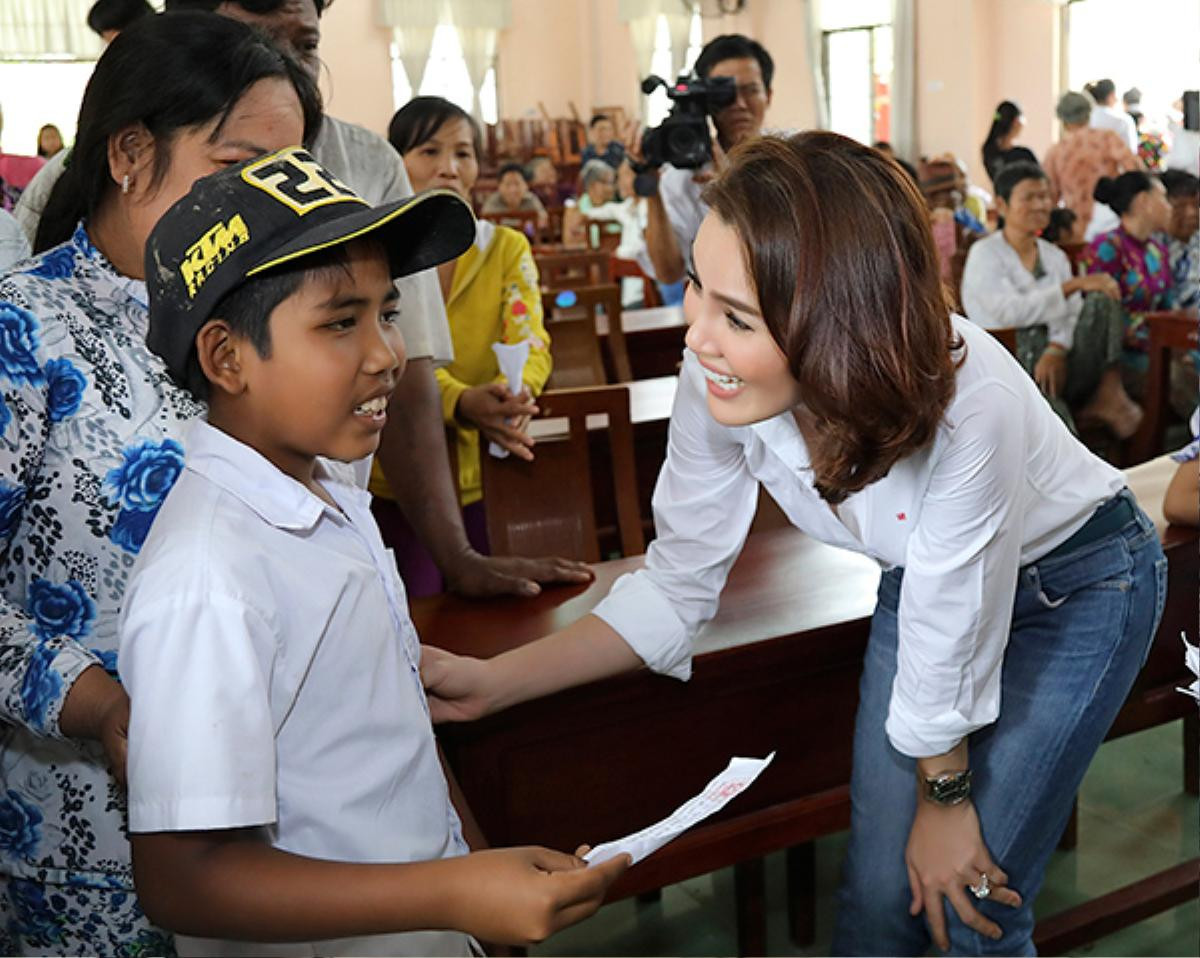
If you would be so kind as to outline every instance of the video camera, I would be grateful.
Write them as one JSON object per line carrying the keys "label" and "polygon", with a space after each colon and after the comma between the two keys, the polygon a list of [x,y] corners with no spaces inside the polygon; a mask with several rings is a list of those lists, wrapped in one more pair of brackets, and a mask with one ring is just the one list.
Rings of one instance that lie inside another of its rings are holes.
{"label": "video camera", "polygon": [[644,167],[656,167],[669,163],[676,168],[695,169],[704,166],[713,156],[707,117],[736,102],[737,90],[733,77],[711,77],[707,79],[681,74],[673,87],[657,75],[648,76],[641,84],[642,93],[649,95],[659,86],[664,87],[673,104],[669,114],[659,126],[645,131],[641,144]]}

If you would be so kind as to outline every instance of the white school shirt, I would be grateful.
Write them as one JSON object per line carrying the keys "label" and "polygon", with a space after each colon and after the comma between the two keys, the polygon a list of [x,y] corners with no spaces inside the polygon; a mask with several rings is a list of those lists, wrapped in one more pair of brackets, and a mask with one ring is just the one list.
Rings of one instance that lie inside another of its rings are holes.
{"label": "white school shirt", "polygon": [[1062,285],[1072,278],[1070,263],[1065,253],[1055,245],[1040,239],[1036,239],[1038,256],[1044,272],[1037,280],[1001,232],[998,231],[973,243],[969,249],[961,284],[962,301],[968,318],[986,329],[1013,327],[1024,328],[1045,324],[1048,328],[1050,341],[1071,350],[1076,325],[1083,306],[1083,296],[1077,292],[1067,297],[1062,294]]}
{"label": "white school shirt", "polygon": [[[133,703],[129,729],[129,826],[131,832],[207,830],[262,826],[273,847],[317,859],[367,863],[411,862],[455,856],[467,852],[440,764],[418,670],[420,646],[408,614],[403,586],[369,511],[369,496],[342,465],[319,462],[321,481],[345,515],[328,506],[253,450],[200,420],[188,433],[185,467],[149,531],[126,590],[121,625],[120,674]],[[320,942],[275,945],[177,936],[179,954],[467,955],[469,936],[455,932],[417,932]]]}
{"label": "white school shirt", "polygon": [[999,713],[1001,663],[1008,636],[1019,567],[1042,557],[1080,528],[1098,506],[1125,486],[1121,473],[1097,458],[1069,434],[1027,374],[991,335],[959,316],[953,323],[968,352],[957,371],[956,392],[930,445],[897,463],[888,475],[840,503],[836,514],[815,492],[806,445],[790,411],[746,427],[723,427],[708,412],[705,380],[694,353],[686,352],[670,425],[667,457],[652,499],[658,536],[647,551],[644,569],[619,579],[594,613],[616,630],[652,669],[679,678],[689,677],[692,641],[703,624],[716,613],[721,591],[750,526],[761,482],[794,525],[820,541],[868,555],[885,568],[900,566],[905,570],[900,600],[898,666],[886,726],[891,743],[912,758],[945,753],[971,732],[994,721]]}

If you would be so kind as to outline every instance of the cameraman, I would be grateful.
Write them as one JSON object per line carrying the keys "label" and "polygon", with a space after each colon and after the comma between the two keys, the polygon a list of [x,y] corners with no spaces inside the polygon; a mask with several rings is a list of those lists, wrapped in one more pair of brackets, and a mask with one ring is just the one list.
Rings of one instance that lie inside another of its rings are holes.
{"label": "cameraman", "polygon": [[[662,284],[673,284],[683,279],[689,263],[692,243],[708,210],[701,198],[702,187],[720,168],[726,151],[746,140],[761,135],[766,110],[770,102],[774,66],[772,58],[758,42],[740,34],[726,34],[714,38],[704,46],[693,69],[704,80],[714,77],[732,77],[736,84],[737,97],[734,103],[716,113],[713,118],[717,133],[713,164],[697,172],[668,165],[640,174],[635,183],[635,192],[648,198],[647,209],[646,245],[654,276]],[[633,160],[641,162],[641,124],[633,123],[626,129],[626,149]]]}

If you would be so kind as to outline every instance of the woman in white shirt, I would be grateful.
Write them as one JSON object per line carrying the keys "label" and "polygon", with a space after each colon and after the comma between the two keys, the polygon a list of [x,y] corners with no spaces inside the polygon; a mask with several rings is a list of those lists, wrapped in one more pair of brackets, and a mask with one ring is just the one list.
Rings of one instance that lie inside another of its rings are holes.
{"label": "woman in white shirt", "polygon": [[694,635],[717,610],[720,591],[749,529],[762,483],[793,523],[817,539],[871,555],[887,570],[882,577],[861,686],[854,747],[852,832],[833,947],[835,954],[924,954],[931,941],[960,953],[1032,954],[1033,901],[1084,772],[1139,671],[1155,630],[1165,592],[1165,564],[1154,528],[1133,502],[1120,473],[1090,454],[1053,414],[1026,373],[988,333],[947,311],[923,201],[902,170],[877,152],[836,134],[818,132],[752,141],[731,153],[728,170],[705,191],[710,210],[694,244],[695,273],[683,304],[690,328],[665,463],[653,498],[657,531],[643,570],[621,579],[593,613],[554,635],[484,662],[427,648],[422,669],[436,720],[472,718],[557,689],[642,665],[686,679]]}
{"label": "woman in white shirt", "polygon": [[1002,229],[971,245],[964,270],[960,295],[969,319],[988,329],[1017,328],[1017,356],[1067,425],[1097,423],[1123,439],[1133,434],[1142,418],[1142,409],[1129,398],[1122,383],[1120,365],[1124,324],[1118,283],[1105,273],[1073,277],[1067,255],[1058,247],[1038,237],[1049,223],[1053,202],[1047,174],[1037,165],[1025,162],[1008,165],[996,176],[996,204],[1003,221]]}

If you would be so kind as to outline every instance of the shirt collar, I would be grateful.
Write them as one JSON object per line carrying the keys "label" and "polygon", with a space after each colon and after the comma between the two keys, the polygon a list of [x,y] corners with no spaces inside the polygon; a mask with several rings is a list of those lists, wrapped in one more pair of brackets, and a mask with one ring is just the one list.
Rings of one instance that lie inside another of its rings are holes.
{"label": "shirt collar", "polygon": [[[204,477],[240,500],[269,524],[287,531],[309,531],[325,516],[339,523],[344,517],[296,480],[284,473],[254,449],[202,420],[197,420],[190,427],[186,439],[186,467]],[[365,507],[366,492],[344,481],[343,476],[334,474],[336,467],[318,457],[314,475],[340,506]]]}
{"label": "shirt collar", "polygon": [[77,253],[87,263],[101,271],[109,281],[145,310],[148,310],[148,291],[144,281],[122,275],[92,241],[89,236],[84,222],[80,220],[72,237],[71,242]]}

